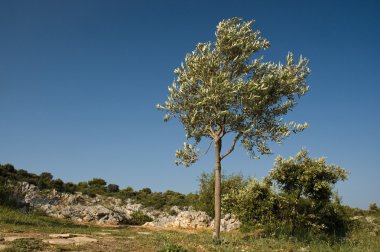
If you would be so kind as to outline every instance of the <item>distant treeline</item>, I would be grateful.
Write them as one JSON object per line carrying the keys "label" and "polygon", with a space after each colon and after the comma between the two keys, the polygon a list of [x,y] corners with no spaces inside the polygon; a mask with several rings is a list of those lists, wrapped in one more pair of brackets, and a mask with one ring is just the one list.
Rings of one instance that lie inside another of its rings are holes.
{"label": "distant treeline", "polygon": [[70,182],[65,182],[60,179],[55,179],[51,173],[45,172],[38,175],[34,174],[22,169],[17,169],[11,164],[0,165],[0,185],[12,184],[19,182],[27,182],[36,186],[41,190],[50,190],[54,189],[59,192],[72,193],[79,192],[94,197],[98,194],[100,195],[116,197],[125,200],[130,199],[145,206],[152,207],[162,210],[163,209],[168,209],[172,206],[188,206],[195,205],[199,195],[191,193],[186,195],[181,193],[168,190],[164,192],[154,192],[149,188],[144,188],[136,191],[131,187],[129,187],[122,189],[116,184],[108,184],[103,178],[94,178],[88,181],[76,183]]}

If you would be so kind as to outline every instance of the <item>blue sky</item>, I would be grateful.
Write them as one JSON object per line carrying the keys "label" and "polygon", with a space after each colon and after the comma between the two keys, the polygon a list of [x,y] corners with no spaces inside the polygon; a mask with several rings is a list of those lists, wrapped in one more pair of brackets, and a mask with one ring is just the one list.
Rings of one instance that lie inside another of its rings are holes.
{"label": "blue sky", "polygon": [[328,162],[342,166],[351,172],[349,180],[338,184],[337,188],[345,203],[352,206],[366,208],[370,202],[380,203],[379,163],[380,143],[379,124],[380,58],[378,46],[380,42],[380,5],[378,1],[122,1],[33,1],[1,0],[0,5],[0,163],[10,163],[34,173],[47,171],[64,180],[76,182],[102,176],[107,182],[136,188],[149,187],[156,191],[171,189],[185,193],[197,191],[199,173],[212,171],[213,157],[212,152],[191,168],[175,167],[174,154],[184,141],[186,135],[177,121],[162,122],[163,114],[155,109],[155,104],[164,102],[167,96],[167,87],[174,79],[173,70],[183,61],[186,54],[194,49],[196,43],[214,40],[215,26],[223,19],[240,16],[246,20],[256,19],[255,27],[273,44],[264,54],[267,61],[284,62],[287,52],[291,51],[297,56],[301,54],[310,59],[311,74],[308,79],[310,91],[287,118],[301,122],[307,121],[311,127],[299,135],[290,136],[281,146],[273,145],[274,155],[264,157],[259,160],[251,160],[240,147],[221,164],[226,173],[240,173],[261,178],[269,172],[277,153],[286,157],[296,154],[303,145],[313,157],[326,156]]}

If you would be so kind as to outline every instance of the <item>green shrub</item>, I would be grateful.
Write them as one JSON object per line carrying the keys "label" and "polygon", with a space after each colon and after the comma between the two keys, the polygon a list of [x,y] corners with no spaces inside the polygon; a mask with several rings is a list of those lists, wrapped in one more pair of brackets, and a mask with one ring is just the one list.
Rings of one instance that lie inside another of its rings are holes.
{"label": "green shrub", "polygon": [[[209,216],[214,217],[214,198],[215,178],[214,173],[202,173],[199,179],[199,186],[198,199],[194,206],[198,210],[206,212]],[[221,185],[222,197],[227,194],[231,191],[236,190],[243,187],[247,184],[247,180],[241,175],[234,175],[234,174],[227,176],[222,173],[222,181]]]}
{"label": "green shrub", "polygon": [[65,192],[73,194],[74,193],[77,191],[78,191],[78,186],[75,184],[71,182],[68,182],[64,184],[64,190]]}
{"label": "green shrub", "polygon": [[244,223],[251,224],[265,223],[272,220],[274,218],[273,214],[273,210],[275,202],[275,193],[271,188],[270,184],[259,181],[255,179],[251,179],[246,185],[240,188],[232,189],[225,193],[222,199],[222,204],[224,212],[233,213],[238,217],[238,219]]}
{"label": "green shrub", "polygon": [[[262,182],[252,179],[228,190],[222,196],[222,205],[224,212],[234,213],[243,224],[241,230],[248,231],[255,229],[262,229],[266,235],[285,236],[294,236],[304,239],[310,239],[317,236],[344,237],[351,228],[350,213],[341,204],[333,189],[336,182],[347,178],[347,171],[335,165],[327,165],[324,158],[314,159],[310,158],[306,150],[302,149],[296,156],[287,160],[280,157],[276,158],[274,169],[270,173]],[[209,183],[210,177],[206,177],[205,181]],[[212,197],[209,196],[209,203]]]}
{"label": "green shrub", "polygon": [[107,192],[112,193],[119,192],[119,186],[115,184],[108,184],[107,187]]}
{"label": "green shrub", "polygon": [[136,211],[131,214],[131,218],[127,220],[124,224],[133,225],[142,225],[146,223],[146,222],[150,222],[154,220],[153,219],[147,215],[140,211]]}
{"label": "green shrub", "polygon": [[20,205],[20,203],[13,197],[14,189],[14,185],[11,183],[0,177],[0,205],[11,207],[13,208],[21,206]]}
{"label": "green shrub", "polygon": [[324,158],[313,159],[308,156],[308,152],[303,148],[297,155],[286,160],[281,157],[277,157],[273,169],[266,180],[272,181],[280,192],[277,198],[277,204],[275,208],[275,214],[279,220],[283,221],[285,225],[291,227],[291,233],[300,232],[325,233],[330,235],[345,236],[348,230],[349,224],[349,220],[348,215],[340,204],[339,200],[333,190],[334,185],[340,180],[346,180],[348,173],[343,168],[333,165],[327,165]]}

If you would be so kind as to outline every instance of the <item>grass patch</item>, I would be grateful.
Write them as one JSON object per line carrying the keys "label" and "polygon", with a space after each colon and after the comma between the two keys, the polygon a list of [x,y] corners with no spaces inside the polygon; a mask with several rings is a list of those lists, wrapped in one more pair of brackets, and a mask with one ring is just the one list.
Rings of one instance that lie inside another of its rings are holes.
{"label": "grass patch", "polygon": [[158,250],[157,252],[186,252],[189,251],[181,246],[170,243],[168,244],[167,244]]}
{"label": "grass patch", "polygon": [[42,240],[31,238],[22,238],[24,239],[20,239],[12,241],[9,247],[3,250],[5,252],[25,252],[42,251],[46,245],[42,242]]}
{"label": "grass patch", "polygon": [[63,233],[73,231],[77,233],[91,233],[95,231],[99,230],[99,227],[88,225],[75,224],[70,221],[53,218],[36,213],[23,213],[17,210],[4,206],[0,206],[0,230],[10,230],[13,232],[30,232],[37,231],[45,233]]}

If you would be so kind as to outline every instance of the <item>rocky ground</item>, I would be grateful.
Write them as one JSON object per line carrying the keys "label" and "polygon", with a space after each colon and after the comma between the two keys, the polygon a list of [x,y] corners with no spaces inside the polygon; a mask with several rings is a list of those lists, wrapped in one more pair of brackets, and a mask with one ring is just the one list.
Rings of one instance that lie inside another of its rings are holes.
{"label": "rocky ground", "polygon": [[[133,213],[140,212],[150,217],[153,221],[145,223],[144,226],[155,227],[166,227],[201,229],[213,228],[213,220],[204,212],[200,211],[196,211],[190,207],[182,208],[174,207],[170,210],[170,214],[166,212],[144,207],[140,204],[133,203],[129,200],[125,202],[117,198],[98,195],[92,198],[81,193],[70,194],[66,193],[59,193],[55,191],[41,192],[35,185],[24,182],[20,184],[15,195],[21,203],[25,205],[25,211],[27,208],[41,211],[49,216],[64,219],[69,219],[76,222],[83,223],[93,223],[101,225],[123,225],[133,218]],[[226,214],[221,221],[221,231],[231,231],[240,227],[240,223],[232,214]]]}

